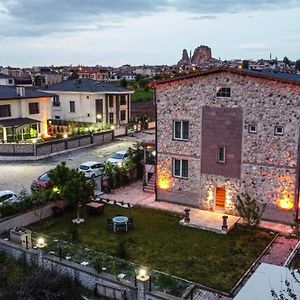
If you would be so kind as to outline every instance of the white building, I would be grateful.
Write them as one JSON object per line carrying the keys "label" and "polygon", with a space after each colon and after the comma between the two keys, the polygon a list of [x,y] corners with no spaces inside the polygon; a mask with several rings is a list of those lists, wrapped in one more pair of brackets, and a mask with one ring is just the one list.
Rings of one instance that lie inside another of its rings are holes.
{"label": "white building", "polygon": [[19,140],[25,140],[39,135],[43,136],[47,136],[47,119],[51,118],[51,101],[52,95],[23,87],[0,86],[0,140],[5,142]]}
{"label": "white building", "polygon": [[99,122],[103,124],[113,124],[118,126],[120,125],[127,124],[131,117],[130,104],[132,91],[128,89],[108,83],[85,78],[80,79],[70,80],[49,86],[45,91],[56,94],[57,96],[53,98],[52,109],[52,118],[61,120],[70,121],[94,123]]}

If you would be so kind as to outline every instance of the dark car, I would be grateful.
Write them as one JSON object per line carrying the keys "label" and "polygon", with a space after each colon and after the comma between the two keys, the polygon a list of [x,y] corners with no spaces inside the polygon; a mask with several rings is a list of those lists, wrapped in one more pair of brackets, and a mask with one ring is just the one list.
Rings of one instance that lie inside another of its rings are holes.
{"label": "dark car", "polygon": [[32,182],[31,186],[31,190],[33,191],[37,190],[41,188],[48,189],[52,187],[52,184],[50,179],[47,173],[44,173]]}

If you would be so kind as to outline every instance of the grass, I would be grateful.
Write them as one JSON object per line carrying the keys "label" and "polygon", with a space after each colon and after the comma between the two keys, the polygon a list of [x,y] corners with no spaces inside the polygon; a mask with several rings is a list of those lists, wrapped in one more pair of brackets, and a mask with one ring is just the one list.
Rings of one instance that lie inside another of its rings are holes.
{"label": "grass", "polygon": [[146,91],[143,89],[138,89],[140,90],[136,90],[132,96],[132,102],[144,102],[153,100],[153,96],[154,94],[153,90]]}
{"label": "grass", "polygon": [[[120,239],[126,239],[128,246],[128,260],[138,264],[168,273],[220,290],[229,292],[237,282],[272,239],[272,235],[264,231],[238,227],[227,235],[219,235],[211,232],[185,227],[177,223],[182,218],[177,215],[145,208],[135,208],[125,209],[118,206],[105,205],[104,213],[100,216],[88,216],[83,211],[82,216],[87,221],[79,226],[80,244],[91,249],[103,252],[110,255],[116,255]],[[68,231],[69,225],[74,216],[69,212],[61,217],[44,220],[31,226],[33,230],[57,239],[68,240]],[[106,218],[111,218],[117,214],[122,214],[134,217],[134,228],[127,233],[107,231]]]}

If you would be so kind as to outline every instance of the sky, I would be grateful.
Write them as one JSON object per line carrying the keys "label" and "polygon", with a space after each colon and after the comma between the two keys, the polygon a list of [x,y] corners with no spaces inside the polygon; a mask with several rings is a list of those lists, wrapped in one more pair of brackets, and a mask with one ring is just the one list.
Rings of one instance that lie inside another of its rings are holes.
{"label": "sky", "polygon": [[275,57],[281,60],[286,56],[292,60],[300,59],[300,0],[0,0],[0,66],[16,66],[25,67],[41,65],[89,65],[120,66],[124,64],[137,65],[175,65],[181,57],[183,49],[192,50],[201,45],[206,45],[211,48],[213,57],[227,60],[236,58],[245,59],[255,59]]}

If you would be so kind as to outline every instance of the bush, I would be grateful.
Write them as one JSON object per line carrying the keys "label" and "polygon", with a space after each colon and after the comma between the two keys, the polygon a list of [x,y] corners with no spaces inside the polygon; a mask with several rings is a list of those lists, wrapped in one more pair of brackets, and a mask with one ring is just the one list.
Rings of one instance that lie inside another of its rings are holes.
{"label": "bush", "polygon": [[245,223],[250,226],[255,226],[259,225],[261,217],[265,209],[266,205],[267,204],[263,204],[262,208],[258,205],[256,199],[251,197],[248,193],[241,193],[241,194],[237,196],[236,208],[241,217],[243,218]]}

